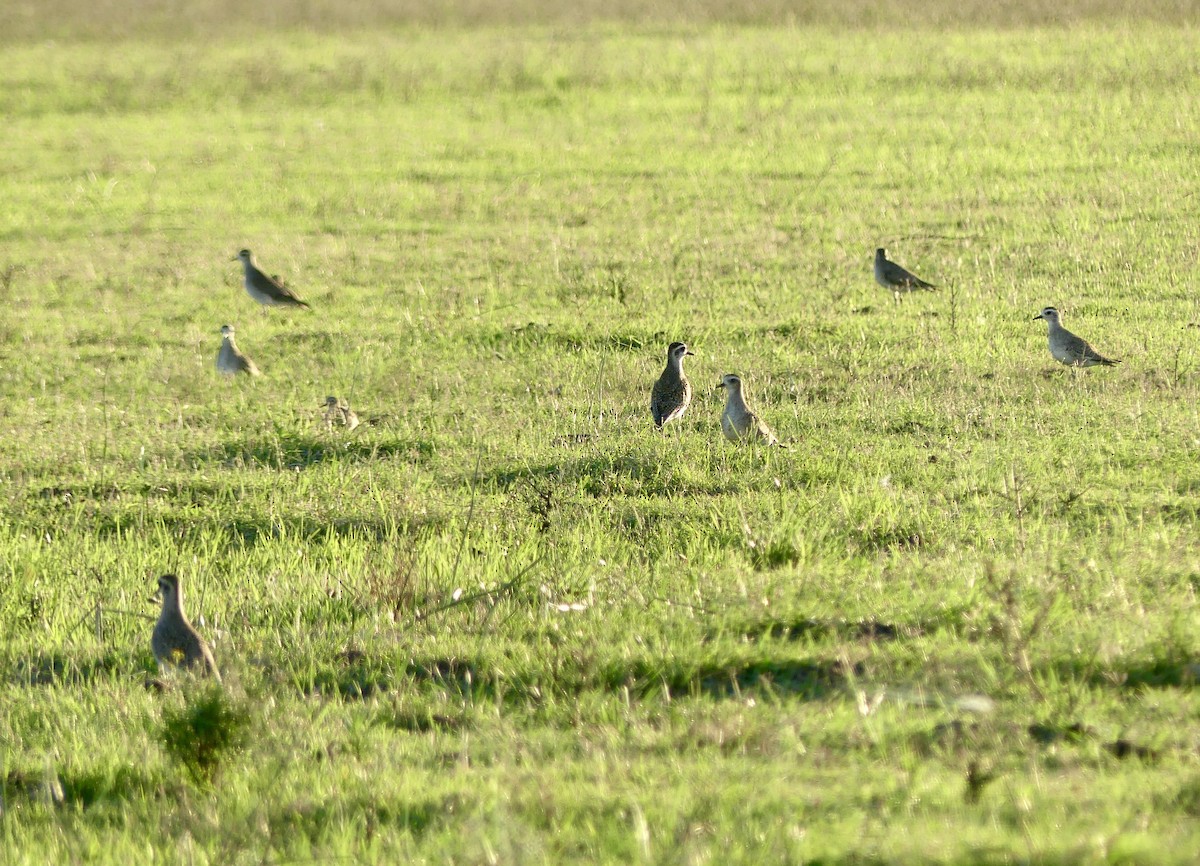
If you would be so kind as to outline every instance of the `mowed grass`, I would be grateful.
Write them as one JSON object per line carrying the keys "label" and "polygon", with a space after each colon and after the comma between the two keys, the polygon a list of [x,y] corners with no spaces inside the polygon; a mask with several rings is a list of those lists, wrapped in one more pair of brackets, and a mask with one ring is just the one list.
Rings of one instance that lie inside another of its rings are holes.
{"label": "mowed grass", "polygon": [[[158,32],[143,41],[12,41],[1,50],[0,317],[0,841],[5,861],[484,863],[1191,863],[1200,847],[1198,522],[1200,151],[1195,30],[1112,18],[1070,28],[855,29],[612,24],[229,31],[202,42]],[[164,729],[206,697],[198,683],[150,690],[154,577],[181,573],[193,617],[210,640],[248,737],[205,781],[163,749]],[[718,380],[723,372],[741,373],[756,407],[790,447],[768,452],[733,447],[720,437]],[[687,340],[696,399],[682,423],[660,435],[649,424],[648,391],[671,340]],[[1052,362],[1036,314],[1046,304],[1121,366],[1074,373]],[[243,291],[235,252],[246,245],[313,305],[312,313],[260,309]],[[942,289],[895,303],[870,277],[876,246]],[[224,322],[265,376],[224,382],[213,366]],[[369,424],[350,434],[323,427],[324,395],[344,396]]]}

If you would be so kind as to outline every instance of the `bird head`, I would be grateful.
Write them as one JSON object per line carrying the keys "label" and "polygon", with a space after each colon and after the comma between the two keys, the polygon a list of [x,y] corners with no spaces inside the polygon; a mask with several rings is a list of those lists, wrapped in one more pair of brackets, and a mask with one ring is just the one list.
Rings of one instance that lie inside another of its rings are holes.
{"label": "bird head", "polygon": [[173,574],[166,574],[158,577],[158,590],[156,594],[152,596],[152,600],[161,600],[165,603],[173,599],[177,599],[179,592],[179,577]]}
{"label": "bird head", "polygon": [[694,356],[694,353],[690,351],[688,347],[685,343],[676,341],[670,344],[668,348],[668,357],[674,359],[682,360],[683,356]]}
{"label": "bird head", "polygon": [[724,374],[722,378],[721,382],[716,385],[716,389],[727,389],[731,393],[735,393],[740,392],[742,383],[740,377],[734,374]]}

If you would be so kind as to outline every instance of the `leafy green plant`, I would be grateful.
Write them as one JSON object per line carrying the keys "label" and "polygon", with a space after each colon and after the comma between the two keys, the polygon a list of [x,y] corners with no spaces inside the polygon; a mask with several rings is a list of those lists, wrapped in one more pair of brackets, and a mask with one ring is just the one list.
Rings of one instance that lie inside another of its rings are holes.
{"label": "leafy green plant", "polygon": [[244,747],[249,739],[250,713],[244,705],[231,697],[220,685],[214,684],[187,696],[179,705],[169,706],[163,710],[159,741],[169,756],[183,766],[195,782],[204,786],[213,782],[228,759]]}

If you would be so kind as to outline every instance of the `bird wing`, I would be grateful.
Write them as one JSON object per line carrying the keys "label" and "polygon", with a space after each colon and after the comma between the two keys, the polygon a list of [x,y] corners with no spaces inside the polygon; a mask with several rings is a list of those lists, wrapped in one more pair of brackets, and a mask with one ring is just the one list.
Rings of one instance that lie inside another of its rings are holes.
{"label": "bird wing", "polygon": [[885,259],[883,263],[884,276],[890,282],[897,285],[918,288],[935,288],[935,286],[917,277],[898,264]]}
{"label": "bird wing", "polygon": [[1061,349],[1066,353],[1067,358],[1064,363],[1077,366],[1086,366],[1091,364],[1111,366],[1119,362],[1107,358],[1095,350],[1087,341],[1065,328],[1060,326],[1059,331]]}
{"label": "bird wing", "polygon": [[235,367],[239,370],[245,371],[252,376],[259,376],[260,372],[254,363],[243,353],[235,347],[231,347],[230,352]]}
{"label": "bird wing", "polygon": [[650,406],[651,411],[654,422],[657,427],[661,427],[663,423],[663,411],[661,389],[661,381],[655,384],[652,390]]}
{"label": "bird wing", "polygon": [[308,308],[308,304],[297,296],[294,292],[275,276],[269,275],[256,268],[254,272],[256,287],[261,291],[271,296],[277,300],[288,300],[301,306]]}
{"label": "bird wing", "polygon": [[221,676],[213,655],[207,644],[202,639],[200,645],[200,649],[203,659],[203,666],[206,672],[212,675],[218,683],[221,682]]}
{"label": "bird wing", "polygon": [[1083,343],[1082,354],[1083,360],[1092,361],[1100,365],[1114,365],[1121,362],[1116,360],[1110,359],[1102,355],[1091,346],[1091,344],[1085,341],[1080,341]]}
{"label": "bird wing", "polygon": [[676,400],[675,389],[674,385],[660,377],[656,382],[652,390],[651,401],[651,410],[656,426],[660,427],[671,419],[674,412]]}
{"label": "bird wing", "polygon": [[755,414],[751,412],[751,417],[759,435],[768,445],[778,444],[778,439],[770,427]]}
{"label": "bird wing", "polygon": [[1061,344],[1062,348],[1069,357],[1076,362],[1082,362],[1088,359],[1090,347],[1086,341],[1075,334],[1060,326],[1059,332],[1061,339]]}

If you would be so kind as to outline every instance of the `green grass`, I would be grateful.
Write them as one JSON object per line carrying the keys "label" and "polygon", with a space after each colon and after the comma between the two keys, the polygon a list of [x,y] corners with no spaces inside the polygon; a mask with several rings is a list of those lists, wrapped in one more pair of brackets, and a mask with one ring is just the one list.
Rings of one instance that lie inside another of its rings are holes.
{"label": "green grass", "polygon": [[[1198,523],[1200,152],[1194,8],[1158,5],[1140,22],[1124,6],[1082,3],[1057,27],[1041,5],[972,24],[956,4],[925,4],[896,32],[827,8],[755,27],[664,11],[624,23],[529,12],[434,20],[349,7],[347,29],[219,28],[222,5],[196,6],[197,41],[158,6],[119,37],[120,15],[13,19],[0,62],[0,305],[0,846],[7,862],[161,862],[700,863],[1191,863],[1200,842]],[[225,677],[224,697],[195,686],[156,691],[149,636],[155,576],[177,570]],[[737,371],[787,451],[738,450],[720,438],[718,378]],[[649,424],[648,391],[671,339],[687,339],[696,398],[684,421],[661,436]],[[1052,362],[1036,312],[1049,303],[1120,367],[1073,373]],[[234,252],[246,245],[315,307],[311,313],[259,309],[242,290]],[[869,273],[878,246],[943,289],[894,304]],[[212,366],[226,321],[265,376],[226,383]],[[319,420],[325,394],[344,396],[377,425],[329,433]],[[180,757],[201,728],[213,736],[202,772]]]}

